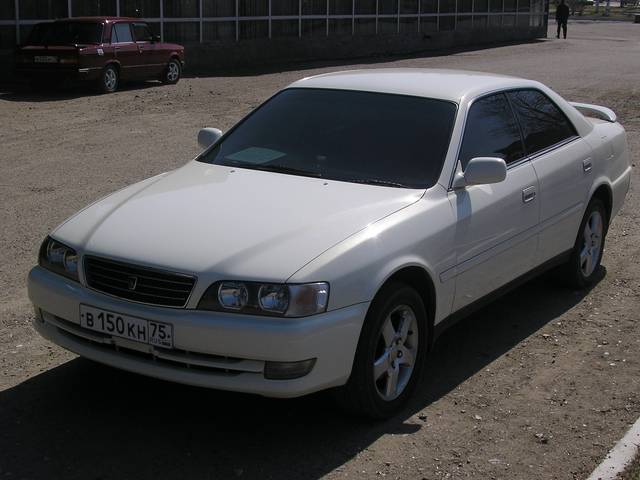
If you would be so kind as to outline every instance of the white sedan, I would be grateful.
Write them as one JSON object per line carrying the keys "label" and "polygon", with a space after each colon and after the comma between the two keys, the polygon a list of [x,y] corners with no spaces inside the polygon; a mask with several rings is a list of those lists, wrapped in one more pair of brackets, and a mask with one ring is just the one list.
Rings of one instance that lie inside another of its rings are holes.
{"label": "white sedan", "polygon": [[555,267],[567,282],[580,288],[597,278],[608,226],[621,207],[630,184],[630,163],[624,130],[607,107],[569,103],[539,82],[511,77],[463,71],[381,69],[333,73],[299,80],[273,96],[224,135],[217,129],[202,129],[198,138],[205,150],[182,168],[150,178],[101,199],[64,222],[45,239],[29,279],[29,296],[35,307],[35,328],[46,338],[86,358],[137,373],[186,384],[279,397],[295,397],[331,387],[342,404],[367,416],[386,417],[400,409],[414,390],[428,351],[441,330],[489,299],[546,268]]}

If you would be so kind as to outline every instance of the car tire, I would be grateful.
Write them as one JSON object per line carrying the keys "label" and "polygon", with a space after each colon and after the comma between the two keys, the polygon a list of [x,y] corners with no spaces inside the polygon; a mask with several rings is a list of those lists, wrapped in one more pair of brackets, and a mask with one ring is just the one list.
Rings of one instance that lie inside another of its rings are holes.
{"label": "car tire", "polygon": [[169,62],[163,72],[161,79],[162,83],[167,84],[177,84],[181,77],[181,67],[180,63],[177,59],[173,58]]}
{"label": "car tire", "polygon": [[118,87],[119,83],[119,73],[118,68],[114,65],[107,65],[103,70],[100,77],[98,86],[99,90],[103,93],[112,93],[116,91]]}
{"label": "car tire", "polygon": [[387,285],[377,294],[368,311],[359,340],[350,377],[346,384],[334,391],[334,397],[340,407],[358,415],[374,419],[383,419],[393,416],[405,406],[419,380],[427,349],[428,329],[426,309],[421,297],[414,289],[402,283],[394,283]]}
{"label": "car tire", "polygon": [[608,227],[608,215],[604,204],[599,198],[593,198],[588,205],[580,226],[574,246],[569,260],[563,267],[563,278],[568,286],[575,288],[586,288],[595,282],[599,275],[601,261],[604,249],[606,235]]}

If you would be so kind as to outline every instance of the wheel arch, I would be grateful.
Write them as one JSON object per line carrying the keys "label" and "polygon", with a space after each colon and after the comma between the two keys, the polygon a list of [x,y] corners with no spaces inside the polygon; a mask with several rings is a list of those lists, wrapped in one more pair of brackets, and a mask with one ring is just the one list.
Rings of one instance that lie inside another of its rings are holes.
{"label": "wheel arch", "polygon": [[119,61],[114,59],[112,60],[111,60],[104,65],[103,70],[110,66],[111,66],[115,67],[118,73],[119,76],[121,72],[121,66]]}
{"label": "wheel arch", "polygon": [[434,340],[434,330],[437,300],[437,295],[435,285],[431,274],[423,265],[417,264],[410,264],[400,266],[390,272],[376,290],[374,299],[384,287],[390,283],[397,282],[405,284],[415,289],[422,299],[426,309],[428,326],[428,347],[430,350]]}
{"label": "wheel arch", "polygon": [[605,206],[607,217],[607,225],[611,221],[611,217],[613,205],[613,194],[611,186],[605,182],[602,182],[594,188],[593,192],[590,197],[590,199],[597,198],[603,202]]}

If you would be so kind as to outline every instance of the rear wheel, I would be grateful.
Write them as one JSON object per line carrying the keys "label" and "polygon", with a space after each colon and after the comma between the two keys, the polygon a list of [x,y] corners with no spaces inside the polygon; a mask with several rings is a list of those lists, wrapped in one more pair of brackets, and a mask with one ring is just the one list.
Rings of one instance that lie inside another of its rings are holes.
{"label": "rear wheel", "polygon": [[181,66],[179,61],[175,59],[171,59],[168,64],[164,71],[161,79],[163,83],[168,84],[177,84],[181,76]]}
{"label": "rear wheel", "polygon": [[107,65],[102,72],[99,82],[98,86],[100,91],[104,93],[111,93],[116,91],[118,87],[119,81],[119,76],[118,69],[113,65]]}
{"label": "rear wheel", "polygon": [[608,225],[608,220],[605,206],[599,198],[593,198],[586,209],[570,259],[564,267],[564,277],[569,286],[583,288],[592,284],[597,278],[600,267]]}
{"label": "rear wheel", "polygon": [[427,345],[427,320],[426,309],[420,296],[413,288],[401,283],[393,283],[384,287],[374,299],[366,318],[358,345],[351,375],[346,385],[336,391],[336,397],[341,406],[352,412],[372,418],[386,418],[392,416],[404,407],[415,388],[421,372]]}

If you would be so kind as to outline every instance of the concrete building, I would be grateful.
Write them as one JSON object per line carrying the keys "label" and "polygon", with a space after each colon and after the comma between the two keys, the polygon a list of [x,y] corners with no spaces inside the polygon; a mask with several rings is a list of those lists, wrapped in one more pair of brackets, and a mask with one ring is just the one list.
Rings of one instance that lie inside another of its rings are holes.
{"label": "concrete building", "polygon": [[175,41],[187,45],[187,62],[192,67],[227,67],[306,59],[332,59],[379,54],[404,53],[433,49],[483,44],[499,41],[519,41],[546,36],[548,0],[0,0],[0,51],[12,50],[15,44],[25,40],[35,23],[56,18],[99,15],[141,17],[147,20],[165,41]]}

